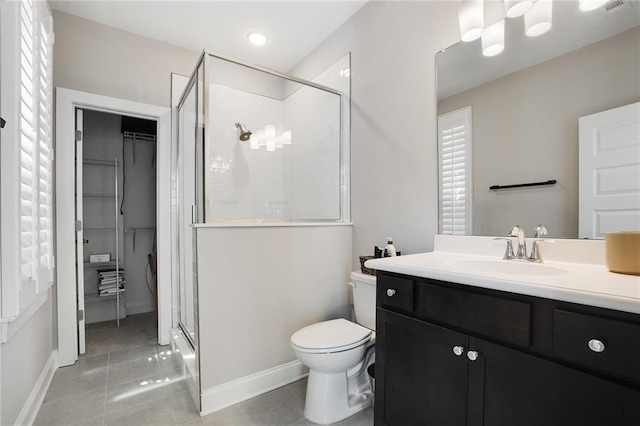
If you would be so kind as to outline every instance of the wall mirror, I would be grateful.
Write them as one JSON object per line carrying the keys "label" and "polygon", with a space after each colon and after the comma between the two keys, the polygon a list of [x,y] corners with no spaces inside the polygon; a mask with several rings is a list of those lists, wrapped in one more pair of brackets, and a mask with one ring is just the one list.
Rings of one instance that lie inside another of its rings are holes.
{"label": "wall mirror", "polygon": [[[557,1],[553,3],[553,25],[550,31],[537,37],[527,37],[524,33],[523,17],[507,19],[505,27],[505,49],[499,56],[483,57],[480,39],[466,43],[460,42],[436,54],[438,117],[446,117],[449,112],[464,112],[449,120],[451,129],[459,128],[456,123],[468,115],[468,132],[472,140],[467,161],[467,193],[462,192],[457,198],[471,200],[472,210],[454,213],[451,227],[442,226],[442,211],[448,209],[450,200],[440,192],[441,233],[462,233],[469,235],[505,235],[515,224],[522,225],[530,237],[536,224],[545,224],[551,236],[561,238],[578,238],[578,118],[640,101],[640,4],[624,0],[619,7],[605,7],[589,12],[580,12],[577,1]],[[555,180],[555,184],[521,188],[490,190],[491,186],[514,185]],[[467,226],[456,232],[456,224],[465,222]],[[442,151],[439,151],[440,167],[442,171]]]}

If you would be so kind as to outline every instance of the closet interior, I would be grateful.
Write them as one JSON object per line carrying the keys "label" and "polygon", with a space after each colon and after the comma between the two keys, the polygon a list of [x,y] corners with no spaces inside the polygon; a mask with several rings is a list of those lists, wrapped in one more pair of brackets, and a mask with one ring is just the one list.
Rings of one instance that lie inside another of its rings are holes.
{"label": "closet interior", "polygon": [[84,303],[86,324],[114,321],[116,326],[120,326],[120,320],[132,315],[153,312],[157,312],[156,259],[156,146],[157,134],[155,121],[84,109],[82,128],[82,196],[77,196],[77,202],[82,202],[82,214],[84,273]]}

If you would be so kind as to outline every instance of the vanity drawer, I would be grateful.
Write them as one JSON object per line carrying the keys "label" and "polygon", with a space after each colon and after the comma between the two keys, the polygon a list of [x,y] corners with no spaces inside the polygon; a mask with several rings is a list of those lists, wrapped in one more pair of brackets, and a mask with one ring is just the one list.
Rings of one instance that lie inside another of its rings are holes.
{"label": "vanity drawer", "polygon": [[383,306],[395,308],[410,312],[414,311],[414,281],[410,279],[391,277],[379,274],[377,278],[376,289],[377,287],[377,302]]}
{"label": "vanity drawer", "polygon": [[416,308],[418,315],[473,333],[526,347],[530,347],[531,321],[531,307],[529,303],[441,286],[424,283],[420,283],[416,290],[417,304]]}
{"label": "vanity drawer", "polygon": [[[558,309],[553,310],[553,353],[558,357],[640,382],[640,324],[636,324],[576,313]],[[592,340],[602,342],[603,346],[598,348],[598,343]]]}

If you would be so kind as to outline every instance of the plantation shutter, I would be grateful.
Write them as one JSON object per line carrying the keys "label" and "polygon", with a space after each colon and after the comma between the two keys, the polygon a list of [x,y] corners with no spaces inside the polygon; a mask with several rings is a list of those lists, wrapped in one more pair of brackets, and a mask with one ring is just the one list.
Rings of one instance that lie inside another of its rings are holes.
{"label": "plantation shutter", "polygon": [[471,106],[438,116],[439,172],[439,233],[453,235],[472,235],[472,189],[471,110]]}
{"label": "plantation shutter", "polygon": [[52,62],[51,18],[46,3],[22,0],[20,10],[20,94],[19,117],[20,163],[20,259],[22,283],[21,296],[21,306],[37,293],[39,288],[45,287],[53,281],[52,240],[52,127],[52,78],[51,74]]}
{"label": "plantation shutter", "polygon": [[36,73],[37,69],[35,45],[37,41],[33,35],[36,31],[33,6],[30,1],[22,1],[20,11],[20,45],[21,49],[20,66],[20,119],[19,123],[21,178],[20,196],[21,200],[21,268],[23,285],[27,285],[37,279],[35,244],[37,234],[35,215],[36,211],[37,179],[36,175],[37,171],[37,136],[36,132],[37,120],[37,102]]}
{"label": "plantation shutter", "polygon": [[38,139],[39,167],[38,174],[39,178],[38,187],[38,237],[39,287],[48,284],[53,281],[53,164],[52,139],[52,106],[53,102],[52,95],[53,91],[52,82],[52,37],[53,31],[51,18],[46,7],[46,3],[39,2],[40,7],[38,60],[39,58],[38,77],[39,92]]}

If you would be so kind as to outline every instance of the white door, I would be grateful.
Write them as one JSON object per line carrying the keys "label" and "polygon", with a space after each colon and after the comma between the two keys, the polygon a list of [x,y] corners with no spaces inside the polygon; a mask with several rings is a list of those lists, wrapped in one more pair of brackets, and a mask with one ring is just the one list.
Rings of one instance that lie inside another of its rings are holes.
{"label": "white door", "polygon": [[640,230],[640,102],[579,118],[579,238],[592,238],[603,239],[606,233],[625,230]]}
{"label": "white door", "polygon": [[77,297],[78,323],[78,344],[79,354],[85,353],[85,325],[84,286],[84,260],[83,247],[84,243],[83,232],[83,135],[83,111],[80,109],[76,109],[76,132],[75,169],[76,194],[75,201],[76,223],[76,263]]}

